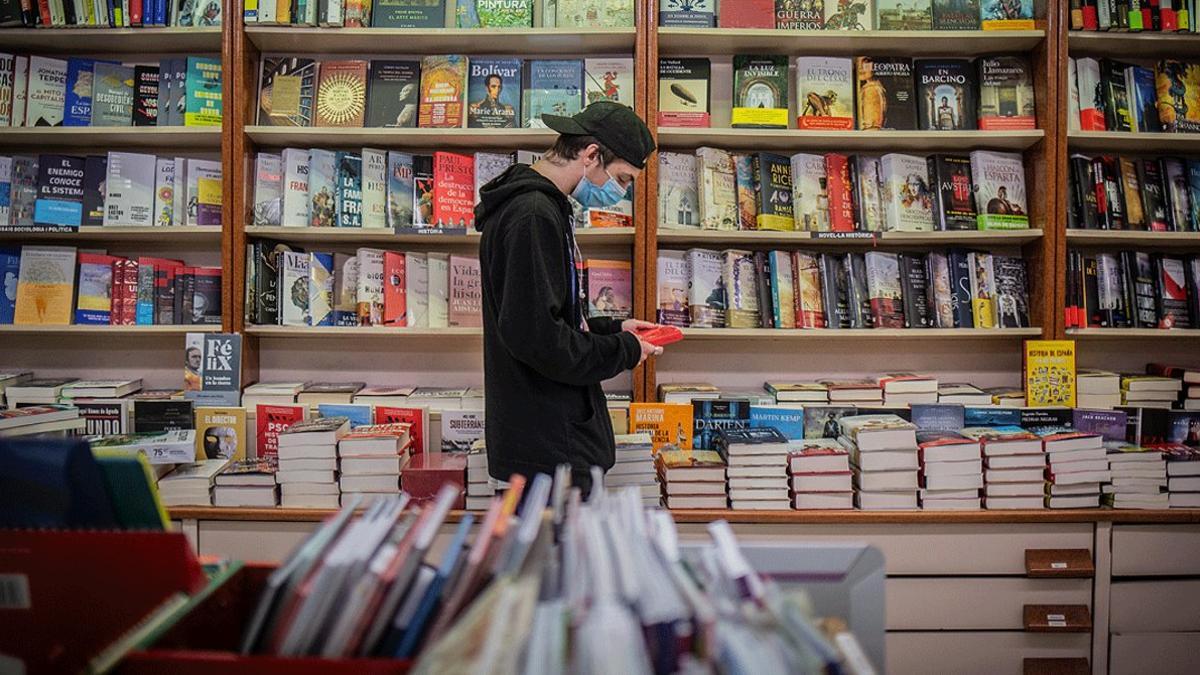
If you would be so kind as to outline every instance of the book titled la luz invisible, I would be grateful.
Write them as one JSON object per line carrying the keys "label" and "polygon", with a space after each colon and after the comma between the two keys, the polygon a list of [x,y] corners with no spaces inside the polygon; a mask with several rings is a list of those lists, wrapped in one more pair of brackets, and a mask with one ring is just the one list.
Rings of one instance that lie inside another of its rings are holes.
{"label": "book titled la luz invisible", "polygon": [[240,405],[241,375],[241,336],[236,334],[214,333],[188,333],[185,338],[184,359],[184,388],[186,398],[204,406],[236,406]]}

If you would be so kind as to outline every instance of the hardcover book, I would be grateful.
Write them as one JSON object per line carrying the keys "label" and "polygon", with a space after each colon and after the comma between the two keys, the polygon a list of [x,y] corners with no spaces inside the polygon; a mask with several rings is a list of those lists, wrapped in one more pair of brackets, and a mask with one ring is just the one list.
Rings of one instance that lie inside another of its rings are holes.
{"label": "hardcover book", "polygon": [[714,27],[716,23],[716,0],[662,0],[659,6],[659,27]]}
{"label": "hardcover book", "polygon": [[1190,231],[1194,229],[1191,223],[1191,206],[1189,200],[1188,178],[1184,161],[1178,158],[1170,157],[1164,157],[1159,159],[1167,203],[1168,220],[1173,231],[1180,232]]}
{"label": "hardcover book", "polygon": [[932,0],[932,29],[937,30],[978,30],[980,26],[980,0]]}
{"label": "hardcover book", "polygon": [[795,308],[794,325],[799,328],[825,328],[827,324],[827,317],[822,300],[822,288],[818,261],[815,255],[797,251],[792,256],[793,289]]}
{"label": "hardcover book", "polygon": [[829,197],[824,155],[797,153],[791,157],[791,168],[793,191],[793,209],[796,229],[806,231],[830,231],[829,208]]}
{"label": "hardcover book", "polygon": [[1075,344],[1073,340],[1026,340],[1023,360],[1024,366],[1024,386],[1028,406],[1032,408],[1061,406],[1074,407],[1076,402],[1075,357]]}
{"label": "hardcover book", "polygon": [[738,2],[718,2],[719,16],[718,26],[722,28],[775,28],[774,0],[742,0]]}
{"label": "hardcover book", "polygon": [[700,176],[700,216],[701,228],[709,230],[736,230],[738,221],[735,176],[732,154],[721,149],[702,147],[696,151]]}
{"label": "hardcover book", "polygon": [[482,298],[480,264],[477,258],[465,256],[450,255],[449,297],[449,326],[454,327],[471,327],[478,328],[482,326],[481,306]]}
{"label": "hardcover book", "polygon": [[360,154],[338,151],[335,156],[336,170],[336,183],[335,226],[361,228],[363,224],[362,219],[362,158]]}
{"label": "hardcover book", "polygon": [[767,230],[789,231],[794,229],[795,222],[792,206],[792,188],[791,167],[789,157],[770,153],[757,153],[755,162],[757,182],[757,217],[756,224],[758,229]]}
{"label": "hardcover book", "polygon": [[932,314],[928,301],[928,280],[926,273],[924,256],[920,254],[906,253],[900,253],[899,258],[901,277],[901,284],[905,322],[905,328],[927,328],[932,326]]}
{"label": "hardcover book", "polygon": [[918,30],[930,30],[932,26],[932,15],[931,0],[876,0],[876,24],[879,30],[913,31]]}
{"label": "hardcover book", "polygon": [[1158,297],[1158,320],[1159,328],[1190,328],[1192,324],[1188,304],[1187,275],[1183,258],[1175,256],[1160,254],[1154,258],[1156,269],[1156,289]]}
{"label": "hardcover book", "polygon": [[1092,58],[1077,58],[1076,63],[1076,70],[1077,86],[1080,98],[1079,124],[1082,131],[1106,131],[1106,126],[1104,110],[1105,106],[1105,100],[1104,89],[1102,85],[1099,60]]}
{"label": "hardcover book", "polygon": [[978,106],[975,96],[978,87],[974,65],[967,59],[917,59],[914,64],[918,110],[918,128],[924,130],[973,130],[978,128],[977,116]]}
{"label": "hardcover book", "polygon": [[370,79],[367,91],[368,99],[366,122],[366,127],[412,128],[417,126],[421,62],[406,60],[373,60],[370,64]]}
{"label": "hardcover book", "polygon": [[333,254],[313,252],[309,254],[308,279],[308,300],[310,325],[317,326],[325,326],[334,325],[333,305],[334,269],[334,263]]}
{"label": "hardcover book", "polygon": [[[309,177],[310,167],[310,154],[308,150],[293,148],[285,148],[277,158],[279,163],[278,171],[282,171],[281,198],[277,206],[281,210],[274,218],[274,224],[289,227],[307,227],[310,223],[309,211],[311,203],[309,195],[310,185]],[[271,160],[267,159],[267,167],[269,171]],[[256,190],[256,219],[258,195]],[[272,175],[268,174],[265,178],[270,179]]]}
{"label": "hardcover book", "polygon": [[403,327],[408,325],[408,318],[406,290],[408,285],[406,277],[406,258],[404,252],[386,251],[384,255],[384,303],[383,324]]}
{"label": "hardcover book", "polygon": [[1034,0],[980,0],[981,26],[982,30],[1030,30],[1034,28]]}
{"label": "hardcover book", "polygon": [[21,249],[20,272],[17,282],[16,301],[12,323],[19,325],[68,325],[71,319],[76,262],[76,249],[72,247],[24,245]]}
{"label": "hardcover book", "polygon": [[875,15],[872,7],[872,3],[853,0],[825,0],[824,23],[825,30],[873,30],[875,26]]}
{"label": "hardcover book", "polygon": [[387,151],[368,148],[363,148],[361,159],[362,172],[361,179],[361,211],[362,227],[380,229],[387,228],[387,206],[386,201],[387,179]]}
{"label": "hardcover book", "polygon": [[947,254],[937,252],[930,252],[926,257],[926,263],[928,282],[927,301],[930,307],[933,328],[957,328],[954,312],[954,295]]}
{"label": "hardcover book", "polygon": [[73,57],[67,60],[66,80],[65,84],[63,126],[89,126],[91,122],[91,103],[94,86],[94,59]]}
{"label": "hardcover book", "polygon": [[1200,132],[1200,107],[1194,103],[1200,95],[1200,64],[1167,59],[1158,62],[1155,70],[1156,74],[1157,104],[1159,119],[1164,131],[1193,133]]}
{"label": "hardcover book", "polygon": [[434,164],[432,155],[413,155],[413,162],[414,199],[413,208],[413,226],[426,231],[437,231],[432,229],[435,224],[433,212],[434,208]]}
{"label": "hardcover book", "polygon": [[408,327],[428,327],[429,272],[428,267],[428,254],[423,253],[405,252],[405,268],[407,323]]}
{"label": "hardcover book", "polygon": [[1142,207],[1146,220],[1146,229],[1153,231],[1170,231],[1170,225],[1166,189],[1161,170],[1161,166],[1155,158],[1143,158],[1133,160],[1137,163],[1138,173],[1138,181],[1142,188],[1141,195]]}
{"label": "hardcover book", "polygon": [[443,28],[446,24],[446,11],[445,0],[377,0],[371,9],[371,26],[391,28]]}
{"label": "hardcover book", "polygon": [[77,228],[81,225],[83,213],[84,181],[86,160],[82,157],[63,155],[39,155],[38,172],[36,185],[37,193],[33,214],[34,225],[55,226],[62,228]]}
{"label": "hardcover book", "polygon": [[334,253],[334,266],[333,315],[334,325],[343,326],[358,326],[357,311],[358,262],[357,256],[340,253]]}
{"label": "hardcover book", "polygon": [[698,197],[697,158],[693,155],[664,151],[660,151],[658,158],[659,165],[658,206],[658,223],[660,227],[696,228],[700,226]]}
{"label": "hardcover book", "polygon": [[688,294],[691,274],[688,259],[684,251],[665,251],[658,252],[657,265],[657,292],[658,306],[655,320],[661,324],[685,327],[690,324],[690,316]]}
{"label": "hardcover book", "polygon": [[886,129],[891,130],[917,130],[917,119],[912,60],[904,57],[856,57],[857,85],[857,112],[858,128],[864,130]]}
{"label": "hardcover book", "polygon": [[319,63],[311,59],[287,57],[268,57],[263,59],[259,88],[257,124],[267,126],[307,127],[312,125],[315,111]]}
{"label": "hardcover book", "polygon": [[797,80],[797,98],[800,111],[797,121],[798,129],[845,130],[854,129],[854,68],[852,59],[833,57],[798,57],[796,62]]}
{"label": "hardcover book", "polygon": [[413,156],[409,154],[393,151],[388,151],[387,156],[388,163],[387,172],[387,225],[391,228],[411,227],[413,223],[414,189]]}
{"label": "hardcover book", "polygon": [[154,189],[156,166],[156,156],[135,153],[109,152],[107,159],[107,174],[103,226],[154,226],[154,212],[155,200]]}
{"label": "hardcover book", "polygon": [[314,126],[321,127],[362,127],[364,122],[367,87],[367,62],[359,60],[347,61],[324,61],[321,65],[317,91],[316,110]]}
{"label": "hardcover book", "polygon": [[633,70],[634,63],[632,58],[588,58],[584,60],[585,76],[585,106],[600,101],[610,101],[620,103],[632,108],[635,102],[635,94]]}
{"label": "hardcover book", "polygon": [[690,270],[689,293],[688,304],[691,314],[691,327],[723,328],[726,324],[727,296],[723,275],[723,263],[721,253],[703,249],[689,249],[687,253],[688,266]]}
{"label": "hardcover book", "polygon": [[747,429],[751,426],[750,418],[751,408],[749,401],[745,399],[723,399],[696,399],[692,402],[693,432],[693,450],[715,450],[717,437],[724,431]]}
{"label": "hardcover book", "polygon": [[222,195],[222,164],[217,161],[191,159],[187,161],[186,192],[185,198],[188,205],[188,219],[186,224],[220,226],[223,206]]}
{"label": "hardcover book", "polygon": [[896,253],[876,251],[868,251],[865,255],[867,282],[874,328],[905,328],[905,319],[900,276],[899,259]]}
{"label": "hardcover book", "polygon": [[480,201],[480,190],[490,182],[505,172],[515,161],[513,154],[509,153],[476,152],[473,157],[474,165],[474,200],[477,205]]}
{"label": "hardcover book", "polygon": [[555,26],[562,28],[566,27],[581,28],[610,28],[634,26],[634,9],[632,0],[558,0]]}
{"label": "hardcover book", "polygon": [[856,230],[855,216],[854,193],[852,170],[849,157],[839,153],[827,153],[824,157],[828,203],[828,214],[831,232],[851,232]]}
{"label": "hardcover book", "polygon": [[752,230],[757,229],[756,219],[757,215],[756,181],[755,158],[750,155],[738,153],[733,156],[735,175],[735,180],[738,220],[737,230]]}
{"label": "hardcover book", "polygon": [[846,253],[843,259],[843,267],[845,271],[850,324],[850,328],[870,328],[873,324],[872,308],[867,278],[866,265],[864,255],[860,253]]}
{"label": "hardcover book", "polygon": [[786,251],[769,251],[769,279],[771,303],[772,321],[773,326],[779,328],[795,328],[797,324],[795,276],[793,272],[793,256]]}
{"label": "hardcover book", "polygon": [[282,254],[281,261],[279,285],[280,293],[280,325],[300,326],[311,325],[309,278],[310,259],[308,253],[287,251]]}
{"label": "hardcover book", "polygon": [[775,0],[775,29],[807,30],[821,30],[824,26],[824,17],[825,13],[824,4],[836,2],[836,0]]}
{"label": "hardcover book", "polygon": [[358,323],[365,326],[381,325],[383,320],[385,275],[384,262],[384,251],[360,247],[357,252],[357,299]]}
{"label": "hardcover book", "polygon": [[531,27],[533,23],[533,0],[458,0],[456,10],[458,28],[521,27]]}
{"label": "hardcover book", "polygon": [[540,117],[544,114],[571,116],[582,110],[583,92],[583,61],[578,59],[566,60],[530,60],[525,62],[524,119],[524,128],[546,128]]}
{"label": "hardcover book", "polygon": [[888,229],[899,231],[933,231],[933,197],[928,182],[928,172],[926,163],[921,157],[896,153],[881,156],[881,173],[883,181],[882,198]]}
{"label": "hardcover book", "polygon": [[710,127],[710,88],[711,64],[708,58],[659,58],[659,103],[658,122],[659,126],[684,127]]}
{"label": "hardcover book", "polygon": [[758,282],[753,254],[749,251],[737,250],[727,250],[722,252],[722,280],[725,286],[725,295],[727,302],[725,317],[725,326],[732,328],[755,328],[759,327],[761,317],[757,294]]}
{"label": "hardcover book", "polygon": [[632,274],[630,261],[606,260],[590,258],[585,262],[588,317],[606,316],[619,320],[629,319],[632,315]]}
{"label": "hardcover book", "polygon": [[423,128],[459,128],[463,126],[463,108],[467,74],[467,58],[461,55],[431,55],[423,58],[421,64],[420,97],[418,113],[418,127]]}
{"label": "hardcover book", "polygon": [[522,61],[518,59],[475,58],[469,61],[467,126],[473,128],[515,128],[519,126],[520,120]]}
{"label": "hardcover book", "polygon": [[336,227],[337,163],[337,154],[332,151],[313,148],[309,153],[308,176],[308,226],[313,227]]}
{"label": "hardcover book", "polygon": [[187,57],[186,64],[185,96],[183,126],[220,126],[222,118],[222,67],[220,58],[196,57]]}
{"label": "hardcover book", "polygon": [[970,160],[967,156],[957,155],[936,154],[927,157],[931,187],[934,204],[935,230],[970,230],[977,229],[976,216]]}
{"label": "hardcover book", "polygon": [[980,91],[979,112],[979,128],[983,130],[1019,130],[1036,128],[1036,109],[1030,64],[1024,56],[991,56],[978,58],[978,70]]}
{"label": "hardcover book", "polygon": [[826,317],[826,327],[835,329],[852,328],[850,314],[851,308],[849,304],[849,286],[846,271],[839,257],[834,254],[821,254],[820,259],[820,282],[823,306]]}
{"label": "hardcover book", "polygon": [[25,118],[25,127],[62,126],[64,121],[67,73],[67,61],[34,55],[29,57]]}
{"label": "hardcover book", "polygon": [[1106,58],[1100,60],[1102,86],[1104,94],[1104,111],[1106,128],[1111,131],[1130,132],[1134,127],[1135,123],[1133,119],[1130,104],[1130,93],[1126,85],[1125,71],[1132,65],[1110,59]]}
{"label": "hardcover book", "polygon": [[974,182],[978,226],[979,230],[994,229],[1022,229],[1030,227],[1026,199],[1024,167],[1021,154],[979,150],[970,152],[971,171]]}
{"label": "hardcover book", "polygon": [[731,126],[735,128],[788,128],[788,64],[786,56],[765,55],[761,56],[735,55],[733,60],[734,76]]}
{"label": "hardcover book", "polygon": [[91,113],[92,117],[91,126],[132,126],[134,99],[134,68],[106,62],[96,62],[94,70],[94,87],[92,97]]}
{"label": "hardcover book", "polygon": [[855,220],[860,229],[870,232],[884,231],[886,225],[881,198],[882,182],[881,163],[878,157],[860,155],[852,159],[856,164],[856,176],[854,202],[856,211]]}

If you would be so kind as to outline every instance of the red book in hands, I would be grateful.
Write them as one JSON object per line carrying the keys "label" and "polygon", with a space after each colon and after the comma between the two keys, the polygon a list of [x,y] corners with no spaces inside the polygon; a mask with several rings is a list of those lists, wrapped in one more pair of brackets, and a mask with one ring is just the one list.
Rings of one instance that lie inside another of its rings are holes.
{"label": "red book in hands", "polygon": [[677,342],[682,340],[684,336],[682,332],[678,327],[666,325],[657,325],[652,327],[640,330],[636,333],[640,339],[660,347]]}

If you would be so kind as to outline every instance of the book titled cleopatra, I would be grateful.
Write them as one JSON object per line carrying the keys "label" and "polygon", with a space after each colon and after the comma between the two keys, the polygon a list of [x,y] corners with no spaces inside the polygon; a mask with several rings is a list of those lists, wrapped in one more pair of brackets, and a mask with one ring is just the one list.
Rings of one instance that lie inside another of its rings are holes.
{"label": "book titled cleopatra", "polygon": [[800,109],[797,121],[798,129],[846,130],[854,128],[854,73],[853,62],[850,58],[830,57],[800,57],[796,60],[798,105]]}
{"label": "book titled cleopatra", "polygon": [[418,114],[418,127],[423,128],[459,128],[463,126],[464,100],[467,75],[467,58],[461,55],[433,55],[422,58],[420,86],[420,98]]}
{"label": "book titled cleopatra", "polygon": [[359,59],[346,61],[326,61],[321,64],[319,81],[317,88],[315,126],[322,127],[362,127],[365,117],[368,63]]}
{"label": "book titled cleopatra", "polygon": [[711,62],[706,58],[661,58],[659,62],[659,102],[658,125],[674,127],[710,127],[710,93]]}
{"label": "book titled cleopatra", "polygon": [[682,450],[689,450],[693,448],[693,406],[688,403],[631,403],[629,411],[629,433],[650,433],[654,452],[658,452],[663,446],[670,445]]}
{"label": "book titled cleopatra", "polygon": [[781,55],[735,55],[733,62],[734,73],[733,106],[731,117],[731,126],[737,128],[788,128],[788,58]]}
{"label": "book titled cleopatra", "polygon": [[857,86],[857,123],[860,130],[917,130],[916,104],[913,81],[913,61],[908,57],[878,57],[862,56],[856,58]]}
{"label": "book titled cleopatra", "polygon": [[1028,407],[1050,407],[1059,406],[1074,407],[1076,402],[1076,387],[1075,344],[1074,340],[1026,340],[1024,352],[1024,385]]}

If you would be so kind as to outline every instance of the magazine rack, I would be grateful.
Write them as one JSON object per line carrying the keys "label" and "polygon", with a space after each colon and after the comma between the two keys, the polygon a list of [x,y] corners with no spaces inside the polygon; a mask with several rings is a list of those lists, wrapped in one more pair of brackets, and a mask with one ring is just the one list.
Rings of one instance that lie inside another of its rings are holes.
{"label": "magazine rack", "polygon": [[0,654],[22,661],[26,674],[82,672],[90,662],[167,602],[200,590],[206,579],[186,537],[182,533],[92,531],[16,530],[0,530],[0,627]]}

